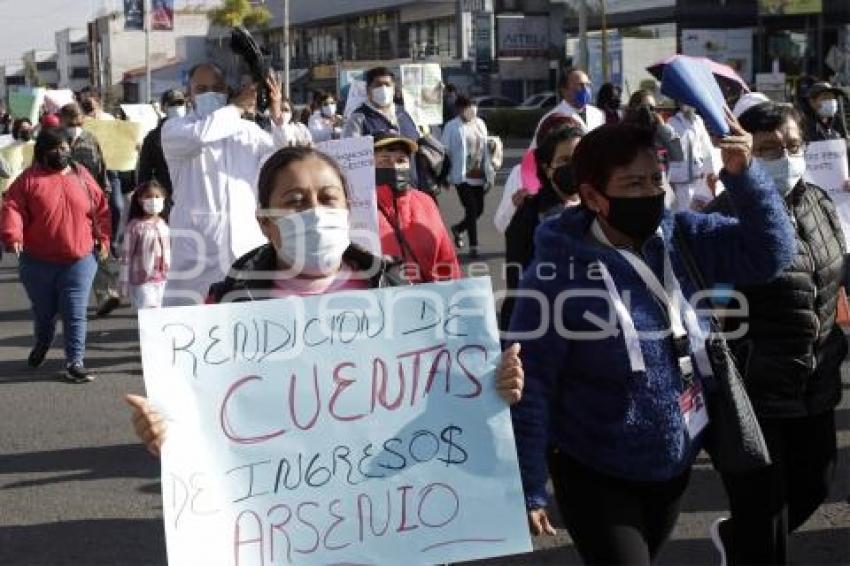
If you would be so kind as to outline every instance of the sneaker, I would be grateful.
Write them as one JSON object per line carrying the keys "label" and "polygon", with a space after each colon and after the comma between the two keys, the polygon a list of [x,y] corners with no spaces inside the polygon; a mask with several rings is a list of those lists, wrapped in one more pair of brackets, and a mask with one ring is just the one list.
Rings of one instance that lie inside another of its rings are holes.
{"label": "sneaker", "polygon": [[29,354],[27,363],[30,368],[37,368],[41,366],[50,348],[50,343],[45,343],[43,344],[36,344]]}
{"label": "sneaker", "polygon": [[120,299],[117,297],[110,297],[97,309],[96,314],[100,317],[107,316],[120,306]]}
{"label": "sneaker", "polygon": [[464,247],[465,243],[463,239],[462,232],[457,226],[451,226],[451,230],[456,247],[460,249]]}
{"label": "sneaker", "polygon": [[76,363],[68,366],[63,376],[66,381],[77,384],[93,382],[95,380],[95,376],[85,369],[81,363]]}
{"label": "sneaker", "polygon": [[727,566],[728,530],[731,525],[729,518],[722,518],[724,517],[718,519],[711,525],[710,532],[711,539],[717,550],[720,555],[720,566]]}

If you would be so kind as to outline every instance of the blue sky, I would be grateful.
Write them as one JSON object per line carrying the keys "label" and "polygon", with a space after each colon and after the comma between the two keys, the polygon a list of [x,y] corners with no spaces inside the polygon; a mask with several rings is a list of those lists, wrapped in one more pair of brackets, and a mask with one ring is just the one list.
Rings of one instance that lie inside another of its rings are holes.
{"label": "blue sky", "polygon": [[[55,32],[68,27],[84,27],[88,21],[97,15],[115,10],[123,10],[123,0],[0,0],[0,26],[3,30],[0,34],[0,65],[19,64],[23,52],[34,48],[41,49],[55,49]],[[175,0],[175,8],[200,5],[211,6],[219,4],[220,0]]]}

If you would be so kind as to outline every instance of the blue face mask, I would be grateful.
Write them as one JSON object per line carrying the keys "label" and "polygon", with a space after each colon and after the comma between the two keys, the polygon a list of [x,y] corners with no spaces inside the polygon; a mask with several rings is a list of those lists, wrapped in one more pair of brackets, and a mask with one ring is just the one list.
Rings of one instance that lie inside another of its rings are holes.
{"label": "blue face mask", "polygon": [[214,112],[224,107],[227,103],[228,96],[224,93],[212,92],[208,92],[194,96],[194,103],[195,113],[201,118],[205,118]]}
{"label": "blue face mask", "polygon": [[592,98],[592,93],[590,87],[585,86],[574,95],[574,106],[580,109],[584,107],[591,102]]}

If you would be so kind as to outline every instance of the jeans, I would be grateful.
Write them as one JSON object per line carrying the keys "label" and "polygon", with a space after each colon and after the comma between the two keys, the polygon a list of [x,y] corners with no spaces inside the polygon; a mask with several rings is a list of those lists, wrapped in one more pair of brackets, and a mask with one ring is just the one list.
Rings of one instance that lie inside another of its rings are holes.
{"label": "jeans", "polygon": [[124,207],[124,198],[122,192],[122,186],[121,179],[118,172],[114,171],[108,171],[107,176],[111,190],[108,194],[108,202],[111,215],[111,241],[116,244],[120,244],[120,232],[122,212]]}
{"label": "jeans", "polygon": [[35,340],[38,345],[50,344],[54,337],[57,314],[62,316],[65,347],[66,364],[82,363],[84,358],[86,337],[88,299],[98,263],[92,253],[74,262],[66,264],[42,261],[27,255],[25,251],[20,257],[19,272],[21,281],[32,304]]}

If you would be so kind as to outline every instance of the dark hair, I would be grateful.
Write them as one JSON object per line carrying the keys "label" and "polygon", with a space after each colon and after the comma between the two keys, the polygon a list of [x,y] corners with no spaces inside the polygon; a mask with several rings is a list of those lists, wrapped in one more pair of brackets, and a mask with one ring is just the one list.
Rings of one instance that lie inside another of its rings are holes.
{"label": "dark hair", "polygon": [[34,162],[44,165],[47,154],[58,147],[63,143],[69,143],[68,137],[63,128],[47,128],[41,130],[35,141],[34,150]]}
{"label": "dark hair", "polygon": [[634,161],[641,151],[650,151],[654,154],[654,136],[650,130],[626,123],[603,125],[584,136],[578,145],[573,155],[573,169],[577,186],[586,182],[599,191],[604,192],[614,169],[627,166]]}
{"label": "dark hair", "polygon": [[258,201],[260,208],[264,209],[269,207],[272,193],[274,189],[274,182],[278,172],[290,166],[291,164],[311,158],[319,159],[333,169],[340,179],[346,198],[349,194],[348,184],[344,173],[335,160],[327,155],[315,149],[308,147],[285,147],[272,154],[264,164],[261,169],[258,180]]}
{"label": "dark hair", "polygon": [[[538,144],[534,151],[534,155],[537,168],[537,176],[543,185],[548,185],[550,182],[546,173],[546,169],[551,163],[558,146],[561,142],[575,138],[581,138],[585,135],[583,129],[566,122],[549,129],[542,139],[538,139]],[[577,192],[576,186],[569,194]]]}
{"label": "dark hair", "polygon": [[462,95],[458,95],[455,101],[454,106],[456,111],[460,112],[463,110],[472,106],[472,100],[468,96]]}
{"label": "dark hair", "polygon": [[645,89],[641,89],[634,92],[630,97],[627,106],[629,110],[634,110],[643,104],[644,99],[655,95],[650,91]]}
{"label": "dark hair", "polygon": [[557,86],[558,90],[568,88],[569,84],[569,78],[573,73],[578,72],[583,72],[582,68],[575,66],[574,66],[563,69],[558,82]]}
{"label": "dark hair", "polygon": [[81,108],[86,115],[91,114],[94,110],[94,104],[92,98],[87,98],[81,102]]}
{"label": "dark hair", "polygon": [[797,110],[790,104],[771,102],[766,102],[757,105],[749,109],[740,116],[738,120],[742,127],[748,132],[752,134],[760,132],[772,132],[780,128],[789,119],[794,121],[798,126],[802,127],[801,121],[801,117]]}
{"label": "dark hair", "polygon": [[83,112],[79,104],[72,102],[65,105],[61,108],[59,113],[60,117],[64,120],[74,120],[83,116]]}
{"label": "dark hair", "polygon": [[608,108],[613,101],[621,98],[621,94],[622,92],[620,87],[608,82],[601,85],[597,94],[596,103],[597,107],[605,109]]}
{"label": "dark hair", "polygon": [[129,219],[136,219],[145,217],[148,214],[145,212],[141,203],[141,195],[149,189],[159,190],[164,199],[167,195],[166,189],[156,180],[150,180],[150,181],[143,183],[136,187],[131,196],[130,205],[128,216]]}
{"label": "dark hair", "polygon": [[24,124],[28,124],[32,127],[31,121],[27,118],[18,118],[13,121],[12,126],[11,132],[15,140],[19,138],[20,131]]}
{"label": "dark hair", "polygon": [[320,106],[326,99],[330,98],[336,101],[336,97],[333,92],[327,91],[320,91],[315,94],[314,99],[315,105]]}
{"label": "dark hair", "polygon": [[388,68],[384,66],[380,66],[368,70],[365,74],[365,80],[367,87],[371,86],[372,82],[378,78],[388,76],[395,80],[395,76],[393,72]]}

